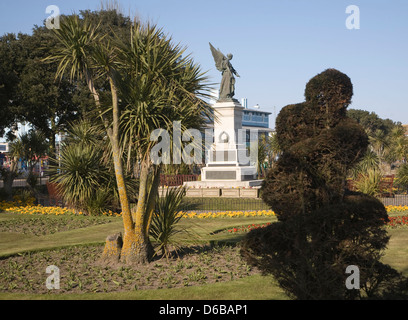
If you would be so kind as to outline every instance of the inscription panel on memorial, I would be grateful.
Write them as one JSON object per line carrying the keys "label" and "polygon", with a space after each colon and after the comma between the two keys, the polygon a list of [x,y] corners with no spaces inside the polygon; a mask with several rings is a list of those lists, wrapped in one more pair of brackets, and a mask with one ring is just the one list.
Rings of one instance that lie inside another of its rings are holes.
{"label": "inscription panel on memorial", "polygon": [[206,174],[206,179],[211,180],[235,180],[236,178],[236,172],[234,171],[207,171]]}

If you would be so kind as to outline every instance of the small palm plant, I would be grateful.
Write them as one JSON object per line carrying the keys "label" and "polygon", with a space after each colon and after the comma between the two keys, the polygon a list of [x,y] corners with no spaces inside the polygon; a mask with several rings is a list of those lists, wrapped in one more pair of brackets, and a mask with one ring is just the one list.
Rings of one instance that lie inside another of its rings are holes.
{"label": "small palm plant", "polygon": [[[109,209],[115,210],[119,209],[117,192],[113,173],[113,164],[107,160],[107,155],[110,151],[110,147],[99,127],[86,120],[82,120],[72,124],[60,151],[60,161],[55,160],[56,165],[51,165],[49,173],[51,176],[51,181],[58,184],[60,189],[60,195],[71,208],[91,214],[98,215]],[[132,182],[128,182],[129,178],[125,178],[132,195],[136,188],[134,178]]]}
{"label": "small palm plant", "polygon": [[357,191],[367,194],[371,196],[377,196],[380,194],[381,190],[380,186],[381,182],[382,175],[380,170],[372,168],[368,170],[365,174],[359,175],[361,176],[357,179],[356,184]]}
{"label": "small palm plant", "polygon": [[397,181],[397,185],[404,190],[408,190],[408,163],[403,163],[399,168],[397,172],[397,177],[396,175]]}
{"label": "small palm plant", "polygon": [[106,175],[106,169],[102,164],[100,152],[90,145],[71,144],[64,147],[61,151],[61,159],[58,166],[50,166],[52,172],[51,180],[56,183],[61,187],[61,195],[65,201],[69,204],[69,206],[78,210],[84,210],[89,199],[93,198],[96,190],[102,188],[101,177]]}
{"label": "small palm plant", "polygon": [[155,240],[159,244],[157,248],[156,253],[161,250],[162,256],[168,258],[170,255],[170,244],[178,251],[179,247],[173,236],[186,231],[177,225],[182,217],[180,213],[180,206],[186,192],[184,187],[179,187],[177,188],[168,188],[165,196],[161,197],[157,196],[156,208],[152,220],[150,230],[150,234]]}
{"label": "small palm plant", "polygon": [[363,157],[359,163],[350,170],[351,176],[355,179],[362,175],[366,175],[368,171],[372,170],[376,170],[379,171],[380,169],[380,159],[377,154],[373,151],[372,150],[368,150]]}

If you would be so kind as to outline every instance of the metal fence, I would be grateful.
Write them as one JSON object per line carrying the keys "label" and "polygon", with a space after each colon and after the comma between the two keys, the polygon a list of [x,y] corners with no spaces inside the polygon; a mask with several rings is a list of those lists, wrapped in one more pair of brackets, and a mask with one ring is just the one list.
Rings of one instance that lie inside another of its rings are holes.
{"label": "metal fence", "polygon": [[[259,198],[255,199],[247,198],[226,198],[219,197],[215,198],[184,198],[181,206],[181,210],[184,211],[206,212],[211,211],[213,212],[218,211],[247,211],[270,210],[270,207]],[[393,197],[379,198],[380,202],[381,200],[385,206],[393,205],[396,206],[403,206],[408,205],[408,195],[396,195]]]}
{"label": "metal fence", "polygon": [[185,211],[205,212],[212,211],[210,212],[222,211],[249,211],[268,210],[270,209],[261,199],[257,198],[224,198],[220,197],[208,198],[193,198],[185,197],[182,202],[180,211]]}
{"label": "metal fence", "polygon": [[392,197],[380,198],[379,198],[383,203],[386,206],[390,205],[399,206],[401,205],[402,206],[408,205],[408,195],[406,194],[397,194]]}
{"label": "metal fence", "polygon": [[[28,185],[26,179],[22,179],[18,178],[13,180],[13,184],[12,186],[13,188],[20,187],[27,187]],[[44,177],[38,177],[38,180],[37,185],[46,185],[46,182],[47,184],[49,178],[46,176]],[[0,188],[3,188],[4,185],[3,180],[0,179]]]}
{"label": "metal fence", "polygon": [[[259,198],[232,198],[216,197],[206,198],[208,197],[193,198],[185,197],[182,202],[180,210],[185,211],[207,212],[210,211],[247,211],[270,210],[269,206]],[[384,197],[378,198],[387,206],[391,205],[396,206],[408,206],[408,194],[396,194],[392,197]],[[15,179],[13,183],[13,187],[26,187],[27,183],[25,179]],[[42,177],[38,179],[38,185],[46,185],[48,181],[48,177]],[[41,204],[48,205],[48,201],[41,201]],[[0,188],[3,188],[3,181],[0,179]]]}

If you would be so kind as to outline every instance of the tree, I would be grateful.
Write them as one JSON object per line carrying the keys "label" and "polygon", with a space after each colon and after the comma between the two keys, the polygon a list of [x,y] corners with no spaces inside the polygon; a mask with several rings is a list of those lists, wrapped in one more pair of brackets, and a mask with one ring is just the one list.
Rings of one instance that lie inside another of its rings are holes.
{"label": "tree", "polygon": [[8,168],[2,167],[0,169],[1,178],[3,179],[3,187],[8,199],[8,200],[12,200],[13,194],[12,187],[14,179],[18,176],[19,172],[18,171],[18,162],[20,154],[22,154],[23,150],[23,146],[21,142],[17,140],[10,143],[9,148],[10,165]]}
{"label": "tree", "polygon": [[400,161],[405,162],[408,157],[408,138],[405,134],[405,129],[401,126],[397,126],[392,129],[389,137],[390,137],[389,149],[386,158],[387,162],[390,163],[400,160]]}
{"label": "tree", "polygon": [[3,129],[11,127],[18,122],[28,122],[36,129],[43,132],[50,144],[51,154],[55,149],[55,135],[65,129],[68,123],[72,121],[82,113],[81,103],[78,103],[76,86],[64,79],[58,83],[54,81],[57,65],[44,63],[42,59],[49,55],[56,43],[49,30],[44,27],[34,26],[32,35],[21,34],[17,36],[11,34],[2,37],[0,41],[0,61],[4,61],[0,71],[0,88],[2,75],[6,78],[4,87],[7,95],[3,95],[4,99],[2,111],[6,114]]}
{"label": "tree", "polygon": [[22,148],[20,156],[26,160],[28,164],[28,169],[29,173],[32,173],[35,166],[39,162],[41,157],[47,155],[49,145],[44,135],[41,131],[35,130],[30,130],[28,133],[22,134],[19,138]]}
{"label": "tree", "polygon": [[397,185],[401,188],[405,190],[408,190],[408,163],[404,163],[404,164],[400,166],[397,172]]}
{"label": "tree", "polygon": [[[149,25],[145,26],[135,20],[132,29],[132,36],[128,39],[122,39],[116,34],[114,38],[100,34],[98,26],[89,19],[74,15],[61,20],[61,28],[54,30],[59,43],[57,50],[50,59],[59,62],[57,77],[63,77],[68,72],[70,79],[84,78],[95,103],[95,107],[103,124],[111,146],[117,186],[121,205],[124,229],[123,246],[121,250],[121,260],[127,263],[142,263],[148,261],[152,254],[152,247],[148,237],[160,175],[160,165],[152,165],[150,157],[150,151],[153,145],[149,138],[153,129],[170,129],[173,119],[182,120],[182,128],[195,127],[203,125],[207,105],[196,96],[204,87],[202,83],[203,79],[198,66],[189,58],[182,57],[183,51],[179,46],[175,46],[163,34],[161,30]],[[132,149],[138,152],[140,167],[138,202],[136,212],[130,212],[129,196],[124,177],[123,151],[126,145],[130,153]],[[109,85],[108,92],[97,86],[96,79],[104,79]],[[109,103],[106,98],[105,94],[110,98]]]}
{"label": "tree", "polygon": [[383,131],[385,135],[388,135],[391,131],[393,127],[400,125],[400,123],[396,123],[389,119],[381,119],[376,113],[358,109],[349,109],[347,112],[347,116],[355,120],[366,130],[368,135],[372,135],[374,133],[378,130]]}
{"label": "tree", "polygon": [[[298,299],[342,299],[379,298],[396,284],[404,280],[398,272],[380,262],[381,257],[389,239],[383,223],[389,220],[384,206],[378,199],[362,193],[346,191],[345,182],[349,170],[358,163],[367,151],[368,139],[364,129],[355,121],[346,116],[346,108],[350,104],[353,91],[352,83],[348,76],[334,69],[328,69],[311,79],[306,86],[305,94],[306,102],[287,106],[282,109],[277,118],[276,127],[278,141],[282,151],[275,167],[269,171],[262,187],[262,196],[264,201],[272,207],[279,221],[267,227],[249,232],[243,241],[241,252],[247,261],[258,266],[264,272],[273,274],[282,288],[291,296]],[[345,285],[347,267],[351,265],[358,266],[360,273],[360,286],[363,290],[349,290]]]}
{"label": "tree", "polygon": [[397,161],[405,161],[405,159],[408,154],[408,139],[405,135],[405,131],[400,122],[395,122],[389,119],[381,119],[378,115],[373,112],[352,109],[347,112],[348,116],[356,120],[359,124],[363,126],[369,136],[370,146],[369,148],[376,154],[379,160],[379,167],[383,173],[388,172],[392,169],[393,164]]}
{"label": "tree", "polygon": [[[59,81],[55,81],[55,75],[58,67],[58,63],[48,63],[43,60],[51,55],[57,44],[57,40],[45,26],[35,25],[31,35],[19,33],[18,35],[8,33],[0,38],[0,107],[0,135],[4,134],[7,128],[15,129],[17,122],[28,122],[35,128],[42,131],[50,143],[50,155],[55,151],[55,135],[68,129],[68,124],[86,115],[91,119],[95,117],[92,111],[93,99],[88,90],[83,90],[86,83],[80,79],[70,82],[68,77],[61,77]],[[96,24],[100,23],[100,31],[104,33],[130,35],[130,19],[121,15],[117,15],[114,11],[104,11],[92,12],[87,10],[80,13]],[[100,85],[108,89],[110,84],[106,82]],[[94,80],[99,84],[100,80]]]}
{"label": "tree", "polygon": [[[8,33],[1,37],[0,38],[0,118],[0,135],[3,136],[7,128],[15,126],[16,122],[16,107],[18,98],[17,89],[19,81],[18,75],[21,73],[24,65],[24,59],[21,57],[25,55],[25,51],[15,34]],[[19,38],[24,37],[25,36],[19,33]]]}
{"label": "tree", "polygon": [[353,167],[350,171],[351,171],[351,176],[354,180],[355,179],[371,170],[375,170],[380,171],[380,160],[378,156],[375,152],[371,150],[367,150],[367,151],[363,157],[359,162],[358,164]]}
{"label": "tree", "polygon": [[266,157],[268,164],[268,168],[272,168],[275,164],[278,159],[281,152],[276,133],[274,131],[273,133],[265,138],[266,140],[266,147],[267,157]]}
{"label": "tree", "polygon": [[377,155],[380,161],[381,162],[382,162],[385,156],[386,149],[388,148],[388,144],[387,137],[384,131],[377,129],[372,134],[369,138],[371,147],[372,149]]}
{"label": "tree", "polygon": [[[174,121],[179,121],[182,131],[189,129],[202,129],[205,124],[205,117],[210,117],[209,106],[199,97],[209,88],[199,66],[189,57],[183,57],[184,50],[178,45],[173,45],[171,41],[164,36],[162,30],[152,26],[135,23],[133,30],[131,41],[123,42],[119,45],[123,77],[118,86],[127,107],[123,114],[123,125],[125,142],[130,148],[134,148],[137,152],[140,165],[138,206],[134,216],[136,243],[141,243],[131,250],[144,260],[149,260],[149,230],[155,205],[156,194],[160,179],[161,165],[152,165],[150,153],[154,144],[150,140],[150,135],[153,130],[160,128],[168,132],[172,136]],[[127,247],[125,238],[122,254],[126,254]]]}
{"label": "tree", "polygon": [[[60,159],[57,164],[50,166],[50,181],[56,183],[63,199],[71,208],[90,214],[99,214],[111,210],[115,212],[119,212],[120,208],[112,162],[110,158],[110,147],[107,143],[106,134],[100,126],[87,120],[82,120],[73,123],[68,131],[68,135],[61,146],[60,155]],[[126,184],[132,198],[135,198],[137,193],[137,180],[129,178],[128,174],[125,178]]]}
{"label": "tree", "polygon": [[9,168],[2,168],[1,173],[4,183],[4,188],[10,200],[12,196],[12,187],[14,179],[18,176],[18,163],[19,159],[28,162],[28,176],[27,181],[30,182],[29,179],[33,178],[33,170],[35,166],[39,161],[41,157],[47,154],[48,148],[48,143],[41,132],[33,130],[28,131],[30,132],[21,135],[10,143],[9,148],[9,155],[11,159],[11,163]]}

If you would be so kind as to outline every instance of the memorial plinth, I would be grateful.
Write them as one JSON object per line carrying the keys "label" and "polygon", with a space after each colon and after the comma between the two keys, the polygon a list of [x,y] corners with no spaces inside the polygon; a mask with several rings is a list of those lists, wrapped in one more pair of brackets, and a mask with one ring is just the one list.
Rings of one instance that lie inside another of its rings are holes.
{"label": "memorial plinth", "polygon": [[246,144],[245,132],[242,131],[242,122],[243,108],[237,100],[233,99],[226,101],[218,101],[213,106],[217,120],[214,120],[214,142],[207,154],[206,166],[201,171],[201,181],[189,182],[184,183],[186,187],[203,188],[220,187],[245,187],[260,186],[262,181],[256,179],[257,173],[256,167],[251,164],[249,155]]}

